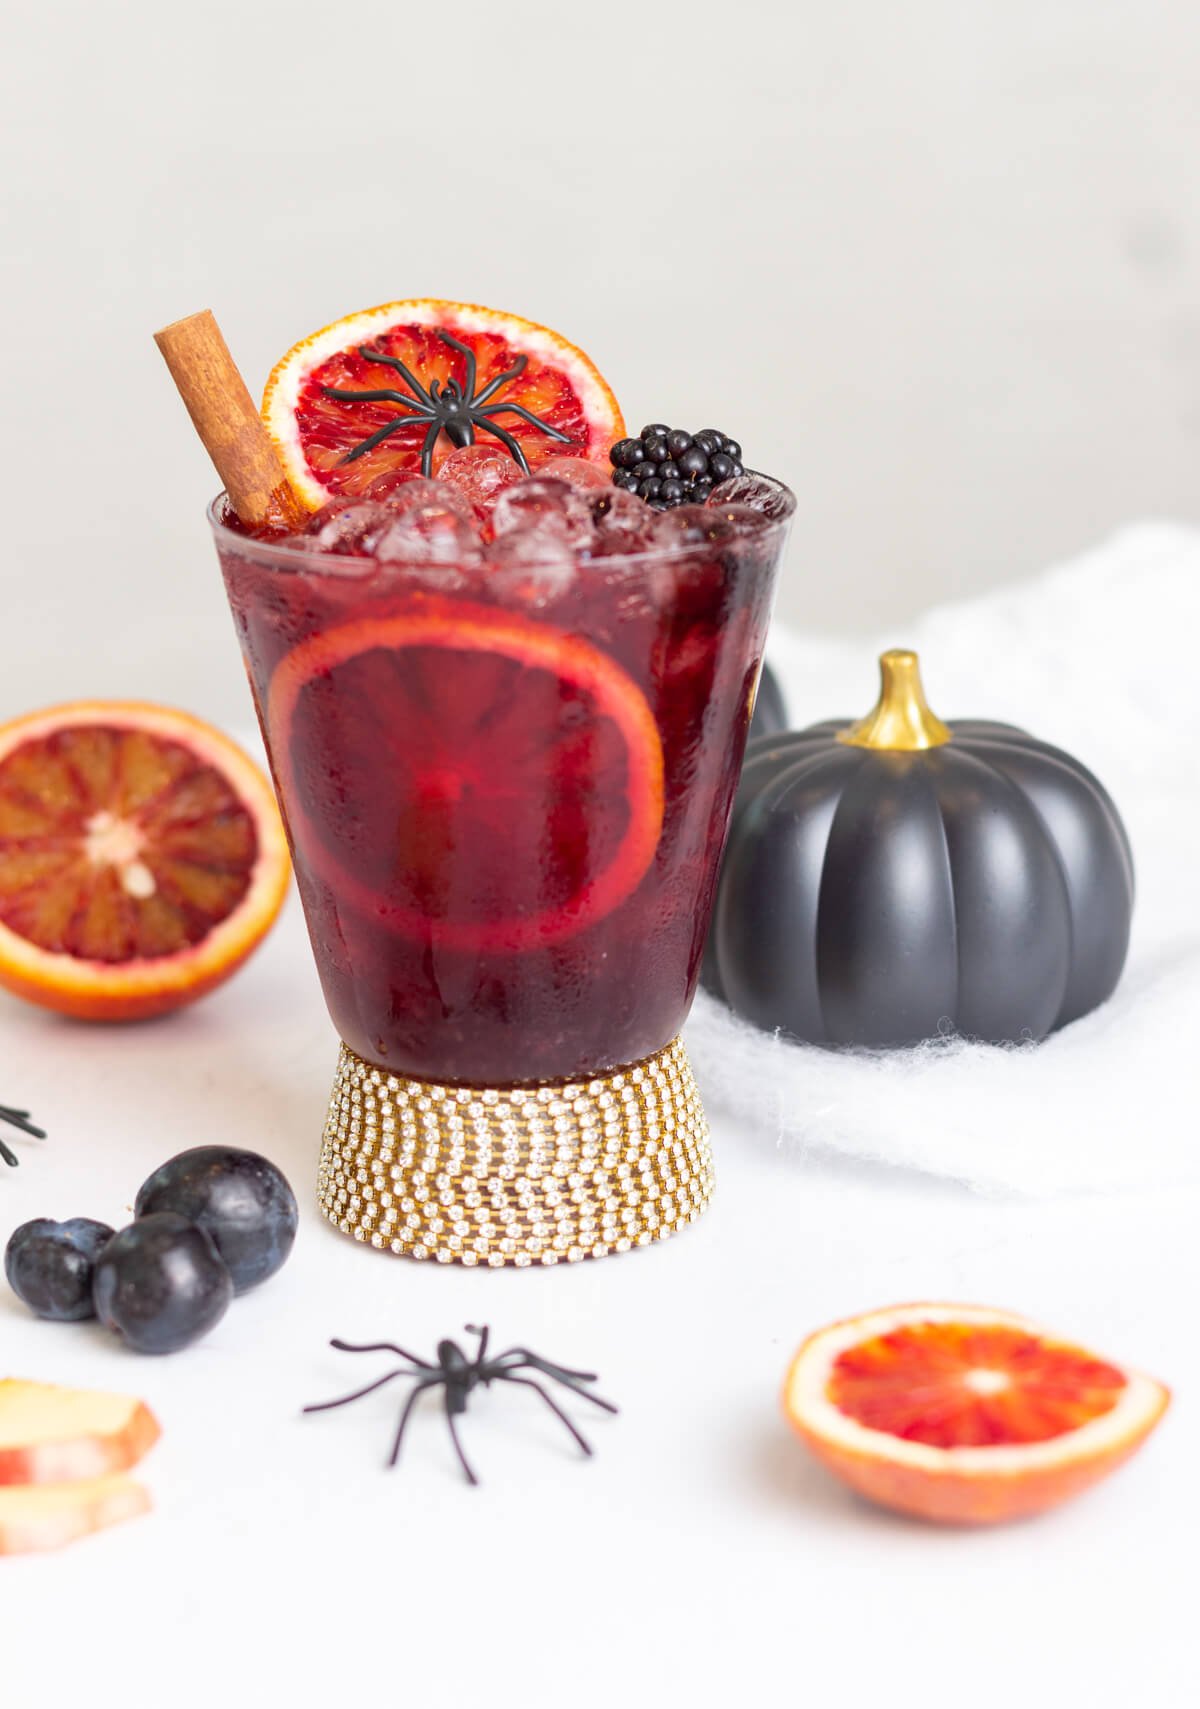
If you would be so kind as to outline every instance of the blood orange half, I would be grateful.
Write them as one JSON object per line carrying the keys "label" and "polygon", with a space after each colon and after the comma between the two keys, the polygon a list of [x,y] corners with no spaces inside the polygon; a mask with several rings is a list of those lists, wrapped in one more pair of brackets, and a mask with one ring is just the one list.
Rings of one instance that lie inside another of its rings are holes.
{"label": "blood orange half", "polygon": [[290,870],[283,830],[269,785],[257,767],[225,735],[183,712],[135,702],[80,702],[29,715],[0,726],[0,984],[36,1004],[83,1019],[122,1020],[158,1014],[190,1002],[228,977],[265,935],[282,905]]}
{"label": "blood orange half", "polygon": [[930,1520],[955,1523],[986,1523],[1026,1516],[1064,1501],[1102,1478],[1136,1450],[1161,1418],[1170,1398],[1164,1386],[1050,1334],[1021,1317],[987,1308],[919,1303],[872,1312],[816,1332],[799,1349],[786,1380],[783,1403],[789,1421],[814,1453],[855,1490],[880,1504]]}
{"label": "blood orange half", "polygon": [[296,844],[341,900],[388,929],[450,949],[518,952],[559,942],[601,919],[633,892],[653,861],[663,817],[663,756],[657,727],[642,692],[618,663],[580,638],[465,602],[447,608],[350,621],[302,642],[278,664],[270,684],[267,720]]}
{"label": "blood orange half", "polygon": [[[427,299],[389,303],[344,318],[299,342],[279,361],[268,378],[261,410],[298,498],[312,510],[339,494],[360,495],[374,478],[398,471],[419,471],[430,422],[414,411],[421,401],[410,380],[427,391],[440,391],[453,379],[466,391],[471,359],[475,366],[474,394],[487,393],[493,421],[515,440],[532,470],[551,457],[565,455],[602,460],[625,427],[613,393],[587,355],[556,333],[529,320],[479,306]],[[389,390],[410,402],[329,396],[329,390],[356,393]],[[433,445],[433,471],[455,447],[444,431]],[[477,423],[475,442],[497,445],[502,441]],[[547,435],[510,405],[520,408],[555,431]],[[395,429],[364,453],[363,442],[391,427]],[[445,343],[439,333],[451,334],[467,353]]]}

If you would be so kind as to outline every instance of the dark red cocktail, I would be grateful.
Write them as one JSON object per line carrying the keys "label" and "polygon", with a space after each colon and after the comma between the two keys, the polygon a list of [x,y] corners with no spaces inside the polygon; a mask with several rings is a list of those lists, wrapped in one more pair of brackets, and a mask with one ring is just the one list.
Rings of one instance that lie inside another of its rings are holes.
{"label": "dark red cocktail", "polygon": [[[314,951],[333,1022],[352,1052],[392,1074],[461,1087],[584,1079],[651,1056],[676,1038],[692,1000],[790,509],[790,494],[771,517],[733,505],[653,516],[653,535],[641,534],[631,494],[611,494],[577,531],[523,525],[487,557],[452,527],[423,529],[419,563],[367,541],[373,556],[321,549],[320,539],[250,539],[212,513],[219,553],[286,821]],[[583,497],[540,481],[542,507],[582,518]]]}

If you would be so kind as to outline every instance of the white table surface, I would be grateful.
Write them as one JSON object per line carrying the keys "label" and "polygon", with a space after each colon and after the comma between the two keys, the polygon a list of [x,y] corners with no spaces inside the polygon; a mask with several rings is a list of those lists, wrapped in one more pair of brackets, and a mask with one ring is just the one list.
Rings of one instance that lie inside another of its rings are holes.
{"label": "white table surface", "polygon": [[[115,1029],[75,1026],[0,997],[0,1097],[30,1106],[52,1131],[46,1145],[22,1142],[20,1170],[0,1170],[0,1241],[29,1216],[86,1214],[122,1223],[141,1179],[169,1154],[208,1141],[259,1148],[286,1168],[303,1206],[294,1257],[276,1280],[241,1300],[201,1346],[157,1361],[128,1353],[96,1325],[43,1325],[0,1291],[0,1373],[142,1394],[160,1417],[165,1435],[142,1469],[157,1511],[57,1554],[0,1561],[0,1655],[6,1703],[230,1704],[339,1701],[460,1704],[743,1703],[1049,1705],[1194,1702],[1197,1502],[1197,1195],[1181,1192],[1032,1204],[990,1200],[900,1173],[801,1163],[714,1117],[720,1187],[712,1211],[689,1233],[650,1250],[552,1270],[485,1272],[394,1260],[348,1240],[318,1218],[313,1200],[316,1151],[336,1052],[294,896],[274,934],[243,973],[200,1006],[162,1022]],[[776,1397],[790,1352],[811,1327],[872,1306],[932,1296],[1013,1307],[1171,1382],[1174,1410],[1138,1459],[1078,1504],[1029,1524],[968,1533],[934,1530],[862,1506],[809,1459],[782,1422]],[[400,1340],[422,1353],[469,1321],[488,1321],[497,1339],[597,1369],[621,1417],[579,1417],[597,1450],[587,1462],[533,1395],[495,1389],[477,1398],[462,1430],[483,1487],[464,1485],[440,1414],[419,1408],[398,1470],[381,1469],[400,1397],[394,1388],[337,1413],[302,1419],[301,1404],[345,1392],[377,1367],[327,1348],[329,1336]]]}

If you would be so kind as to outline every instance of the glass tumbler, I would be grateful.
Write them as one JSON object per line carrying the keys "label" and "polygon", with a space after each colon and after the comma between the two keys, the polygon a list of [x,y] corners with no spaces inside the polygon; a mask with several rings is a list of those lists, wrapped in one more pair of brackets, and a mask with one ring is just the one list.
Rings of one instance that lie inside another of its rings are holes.
{"label": "glass tumbler", "polygon": [[210,507],[210,520],[292,851],[306,921],[329,1012],[342,1043],[319,1166],[320,1208],[341,1229],[385,1252],[469,1264],[547,1264],[627,1250],[679,1231],[702,1212],[713,1190],[707,1126],[679,1034],[693,998],[792,502],[774,521],[716,509],[704,539],[682,527],[678,546],[571,562],[409,563],[322,554],[297,541],[258,541],[226,523],[223,498]]}

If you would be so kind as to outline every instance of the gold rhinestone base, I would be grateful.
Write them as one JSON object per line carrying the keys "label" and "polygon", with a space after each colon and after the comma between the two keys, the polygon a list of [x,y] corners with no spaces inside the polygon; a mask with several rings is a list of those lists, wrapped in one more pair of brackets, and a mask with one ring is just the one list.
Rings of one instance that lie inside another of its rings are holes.
{"label": "gold rhinestone base", "polygon": [[490,1267],[549,1265],[630,1250],[681,1231],[704,1211],[713,1191],[713,1169],[706,1121],[683,1043],[678,1038],[661,1052],[618,1072],[570,1084],[481,1089],[438,1085],[404,1079],[364,1060],[343,1044],[324,1134],[318,1181],[319,1209],[342,1231],[394,1255]]}

